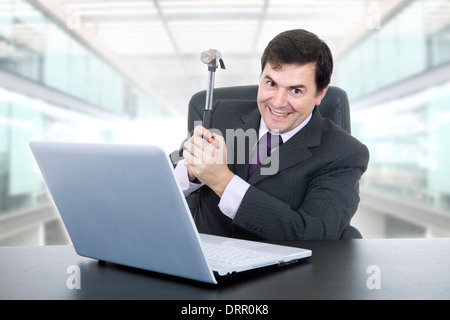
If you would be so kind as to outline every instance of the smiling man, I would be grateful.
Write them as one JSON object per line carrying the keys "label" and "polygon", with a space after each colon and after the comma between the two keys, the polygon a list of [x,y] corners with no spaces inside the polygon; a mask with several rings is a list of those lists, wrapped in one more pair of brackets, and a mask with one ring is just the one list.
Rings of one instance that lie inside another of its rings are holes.
{"label": "smiling man", "polygon": [[[328,90],[333,67],[332,55],[327,45],[314,34],[304,30],[298,29],[283,32],[275,37],[267,46],[261,59],[261,72],[257,102],[230,100],[219,101],[213,106],[212,131],[198,125],[180,150],[171,155],[174,162],[176,157],[182,155],[183,160],[176,163],[175,172],[185,195],[197,199],[191,210],[199,232],[246,239],[285,240],[308,239],[338,239],[356,211],[359,203],[359,181],[367,167],[369,156],[367,148],[355,138],[321,115],[317,108]],[[249,145],[235,144],[236,135],[228,135],[229,131],[247,134],[252,131],[259,141],[256,147],[249,138]],[[275,170],[267,171],[267,158],[276,163]],[[238,160],[243,153],[245,161],[241,164]],[[262,164],[258,166],[255,159],[260,160]]]}

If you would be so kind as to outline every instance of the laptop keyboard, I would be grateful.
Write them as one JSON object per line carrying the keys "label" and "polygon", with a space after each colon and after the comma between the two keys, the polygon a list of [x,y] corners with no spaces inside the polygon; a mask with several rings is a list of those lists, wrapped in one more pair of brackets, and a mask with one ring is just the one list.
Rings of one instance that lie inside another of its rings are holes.
{"label": "laptop keyboard", "polygon": [[263,252],[256,252],[252,250],[248,250],[239,248],[225,248],[206,243],[203,243],[203,248],[207,259],[211,261],[230,264],[238,264],[252,261],[256,261],[267,257],[271,255]]}

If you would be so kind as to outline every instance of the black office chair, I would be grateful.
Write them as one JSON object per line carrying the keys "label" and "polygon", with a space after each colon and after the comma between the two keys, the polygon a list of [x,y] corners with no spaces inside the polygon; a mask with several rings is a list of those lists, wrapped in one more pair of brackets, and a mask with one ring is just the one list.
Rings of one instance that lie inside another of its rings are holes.
{"label": "black office chair", "polygon": [[[321,103],[318,107],[322,116],[331,120],[349,133],[351,133],[350,114],[348,97],[345,91],[337,87],[330,86],[326,94]],[[238,86],[215,88],[213,94],[213,101],[224,99],[227,100],[239,100],[256,101],[258,89],[258,85],[247,85],[245,86]],[[188,114],[188,130],[191,132],[194,126],[194,121],[198,120],[202,116],[206,97],[206,89],[193,95],[190,100]],[[361,239],[363,235],[354,227],[350,225],[345,228],[340,239]]]}

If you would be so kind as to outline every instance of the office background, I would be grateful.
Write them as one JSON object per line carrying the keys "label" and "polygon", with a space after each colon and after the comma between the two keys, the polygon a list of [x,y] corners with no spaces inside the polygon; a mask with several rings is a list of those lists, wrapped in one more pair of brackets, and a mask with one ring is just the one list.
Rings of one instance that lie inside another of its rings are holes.
{"label": "office background", "polygon": [[317,34],[328,43],[335,56],[335,69],[331,83],[348,91],[351,108],[352,133],[369,147],[371,156],[368,170],[361,182],[361,203],[353,222],[366,238],[431,237],[449,237],[450,233],[450,103],[450,0],[230,0],[226,1],[204,0],[1,0],[0,5],[0,245],[40,245],[69,243],[67,237],[28,146],[29,140],[43,140],[139,143],[159,143],[169,151],[178,147],[186,135],[187,104],[191,95],[207,87],[207,67],[199,61],[201,52],[213,48],[222,51],[226,68],[216,72],[216,87],[258,83],[260,71],[259,58],[268,41],[279,32],[294,28],[304,28]]}

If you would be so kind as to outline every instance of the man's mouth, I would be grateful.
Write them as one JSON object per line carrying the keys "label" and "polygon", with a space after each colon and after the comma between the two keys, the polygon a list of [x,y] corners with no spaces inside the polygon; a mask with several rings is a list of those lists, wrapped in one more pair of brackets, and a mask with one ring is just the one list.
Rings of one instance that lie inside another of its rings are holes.
{"label": "man's mouth", "polygon": [[275,116],[277,118],[282,119],[288,116],[290,114],[288,113],[282,113],[274,111],[272,108],[268,107],[269,110],[271,114]]}

